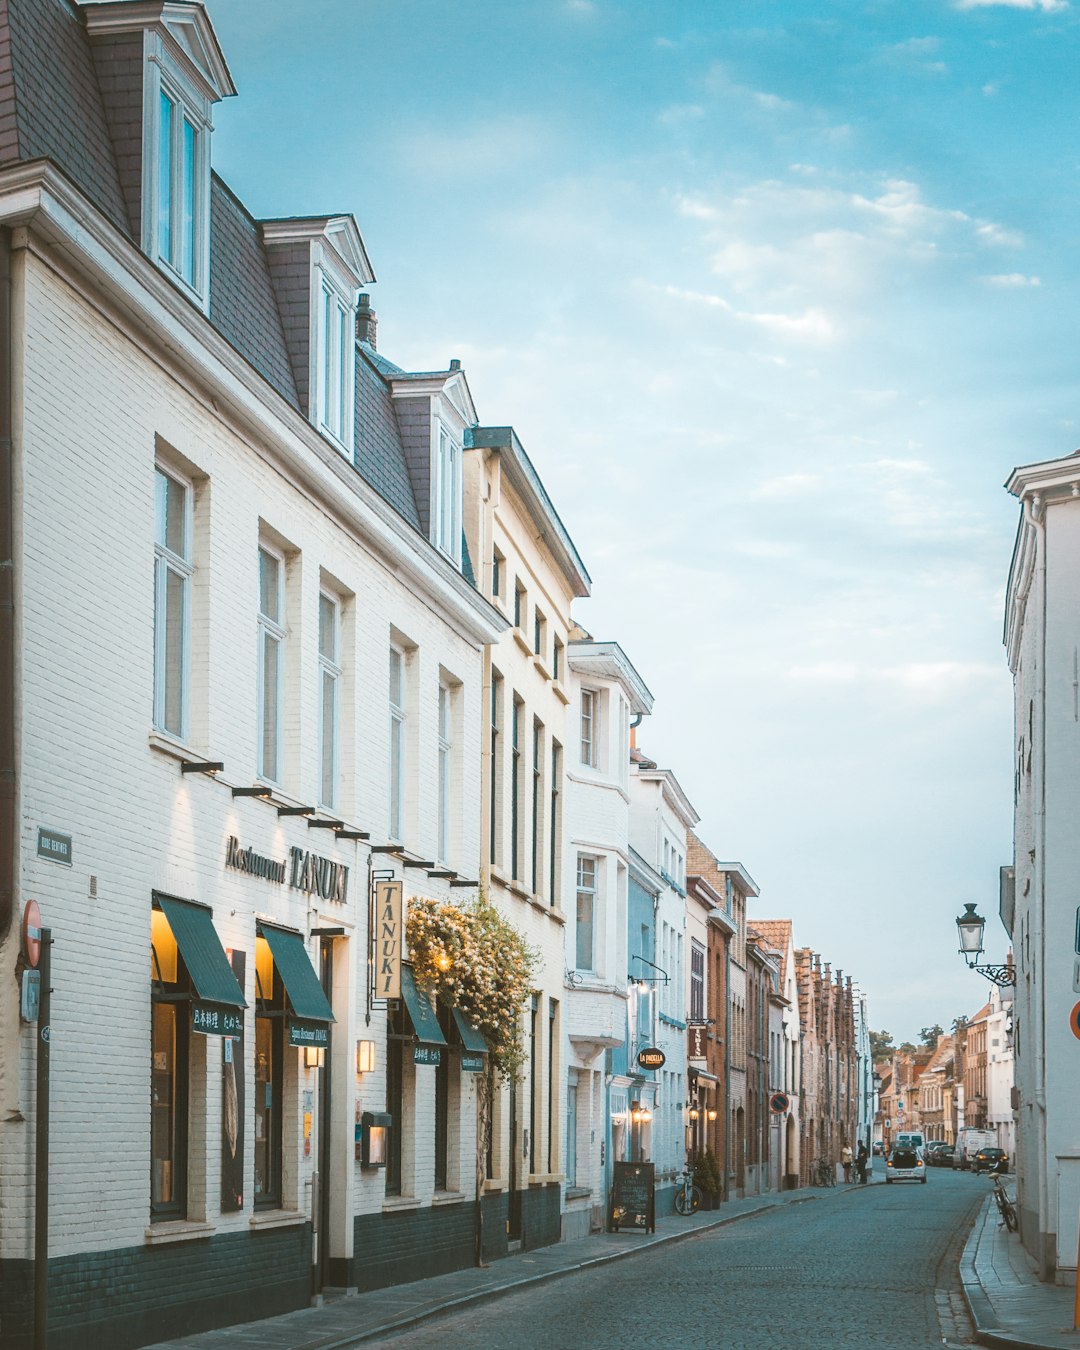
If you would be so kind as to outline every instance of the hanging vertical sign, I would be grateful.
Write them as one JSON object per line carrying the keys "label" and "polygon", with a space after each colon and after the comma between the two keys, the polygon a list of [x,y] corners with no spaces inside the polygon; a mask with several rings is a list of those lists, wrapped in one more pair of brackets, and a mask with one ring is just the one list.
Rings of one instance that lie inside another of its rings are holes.
{"label": "hanging vertical sign", "polygon": [[398,880],[379,880],[375,886],[375,998],[380,999],[397,999],[401,997],[401,963],[403,919],[402,882]]}
{"label": "hanging vertical sign", "polygon": [[[245,1072],[244,1030],[242,1023],[239,1030],[222,1039],[222,1095],[221,1124],[222,1128],[220,1206],[222,1213],[239,1212],[243,1207],[243,1190],[245,1166]],[[246,951],[230,948],[226,953],[241,989],[246,986]]]}

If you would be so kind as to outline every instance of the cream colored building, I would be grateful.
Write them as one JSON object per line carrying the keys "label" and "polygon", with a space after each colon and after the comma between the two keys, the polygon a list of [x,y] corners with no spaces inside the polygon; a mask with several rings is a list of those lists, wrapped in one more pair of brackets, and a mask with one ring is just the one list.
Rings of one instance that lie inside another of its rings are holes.
{"label": "cream colored building", "polygon": [[566,928],[576,898],[567,892],[564,848],[567,773],[583,759],[600,755],[620,731],[597,705],[572,722],[567,661],[573,599],[589,595],[590,577],[513,428],[476,426],[466,435],[464,530],[479,590],[511,625],[485,655],[484,694],[486,721],[482,799],[483,879],[489,899],[523,932],[539,954],[536,987],[525,1012],[526,1063],[520,1080],[504,1089],[495,1104],[486,1202],[489,1228],[503,1227],[508,1242],[532,1248],[560,1237],[567,1072],[564,1047]]}

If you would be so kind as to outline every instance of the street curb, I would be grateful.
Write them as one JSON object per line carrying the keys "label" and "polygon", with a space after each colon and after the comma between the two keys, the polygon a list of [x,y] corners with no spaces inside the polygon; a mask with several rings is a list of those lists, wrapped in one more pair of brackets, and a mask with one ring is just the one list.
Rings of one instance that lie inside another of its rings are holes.
{"label": "street curb", "polygon": [[964,1249],[959,1268],[962,1289],[974,1327],[976,1341],[982,1345],[1010,1350],[1046,1350],[1046,1343],[1025,1340],[995,1325],[996,1313],[978,1278],[975,1267],[975,1256],[989,1212],[994,1202],[994,1195],[989,1194],[977,1215]]}
{"label": "street curb", "polygon": [[293,1350],[346,1350],[350,1347],[409,1328],[482,1302],[550,1281],[644,1253],[658,1246],[686,1240],[699,1234],[748,1219],[785,1205],[795,1205],[818,1199],[816,1193],[785,1201],[766,1202],[751,1210],[727,1216],[683,1230],[653,1235],[652,1240],[642,1245],[591,1257],[561,1268],[521,1277],[508,1283],[458,1296],[434,1307],[335,1339],[305,1342]]}

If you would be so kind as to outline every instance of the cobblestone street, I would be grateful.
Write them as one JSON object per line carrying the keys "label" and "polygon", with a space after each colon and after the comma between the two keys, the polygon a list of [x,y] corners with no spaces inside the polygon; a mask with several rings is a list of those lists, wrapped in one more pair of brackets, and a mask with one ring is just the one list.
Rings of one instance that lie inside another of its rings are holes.
{"label": "cobblestone street", "polygon": [[573,1347],[677,1346],[705,1350],[787,1350],[791,1347],[857,1346],[875,1350],[927,1350],[946,1339],[953,1344],[970,1343],[970,1330],[958,1282],[957,1263],[973,1214],[987,1192],[971,1175],[938,1172],[924,1185],[875,1186],[866,1192],[822,1192],[803,1203],[772,1209],[742,1222],[590,1272],[576,1274],[425,1325],[409,1333],[370,1344],[396,1347],[482,1346],[506,1350],[569,1350]]}

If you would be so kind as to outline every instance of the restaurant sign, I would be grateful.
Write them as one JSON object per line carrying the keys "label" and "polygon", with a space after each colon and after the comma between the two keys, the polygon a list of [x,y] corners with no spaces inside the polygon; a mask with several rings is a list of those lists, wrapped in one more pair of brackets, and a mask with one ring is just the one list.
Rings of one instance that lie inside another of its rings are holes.
{"label": "restaurant sign", "polygon": [[230,835],[227,845],[225,866],[277,884],[287,884],[292,889],[342,903],[347,901],[349,867],[300,847],[290,847],[288,859],[278,860],[256,853],[252,847],[243,848],[236,837]]}
{"label": "restaurant sign", "polygon": [[647,1047],[640,1050],[637,1055],[637,1062],[639,1067],[652,1070],[662,1068],[666,1062],[666,1056],[661,1049],[654,1047]]}
{"label": "restaurant sign", "polygon": [[242,1034],[244,1025],[242,1010],[229,1006],[202,1002],[195,999],[192,1004],[192,1030],[205,1035],[235,1036]]}
{"label": "restaurant sign", "polygon": [[329,1026],[324,1023],[292,1018],[288,1023],[289,1045],[296,1046],[326,1048],[329,1044]]}
{"label": "restaurant sign", "polygon": [[479,1073],[483,1072],[485,1067],[485,1055],[473,1053],[467,1051],[463,1051],[460,1058],[460,1066],[463,1071]]}
{"label": "restaurant sign", "polygon": [[442,1061],[442,1052],[439,1046],[418,1045],[414,1047],[413,1056],[413,1063],[440,1066]]}
{"label": "restaurant sign", "polygon": [[375,886],[375,999],[396,999],[401,997],[401,962],[403,917],[402,884],[401,880],[379,880]]}

